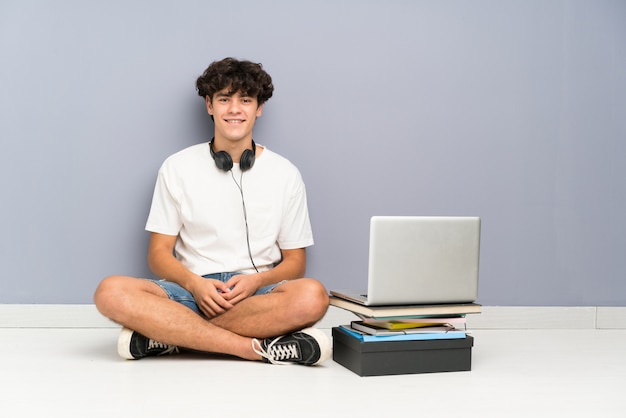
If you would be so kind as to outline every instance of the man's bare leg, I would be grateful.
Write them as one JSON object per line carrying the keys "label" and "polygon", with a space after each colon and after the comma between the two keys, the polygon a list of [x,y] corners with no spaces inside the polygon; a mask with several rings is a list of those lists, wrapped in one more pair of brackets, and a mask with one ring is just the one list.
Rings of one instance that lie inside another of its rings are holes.
{"label": "man's bare leg", "polygon": [[94,298],[97,307],[102,314],[122,325],[150,338],[164,343],[201,351],[231,354],[248,360],[260,360],[260,356],[252,350],[251,338],[241,336],[212,324],[185,306],[169,299],[164,291],[156,284],[150,281],[122,276],[113,276],[104,280],[97,289]]}
{"label": "man's bare leg", "polygon": [[329,298],[325,288],[316,280],[304,278],[286,282],[273,289],[271,293],[250,297],[240,302],[231,309],[223,314],[210,320],[211,323],[231,331],[239,335],[257,338],[266,338],[279,336],[312,326],[323,317],[328,308]]}
{"label": "man's bare leg", "polygon": [[279,286],[270,294],[251,297],[239,303],[227,313],[208,321],[180,303],[170,300],[162,289],[152,281],[121,276],[114,276],[104,280],[97,289],[95,296],[96,305],[102,314],[117,322],[150,338],[164,343],[201,351],[231,354],[248,360],[258,360],[262,358],[252,348],[252,338],[267,338],[291,332],[313,324],[323,316],[328,306],[328,297],[323,287],[316,281],[309,279],[303,279],[285,283]]}

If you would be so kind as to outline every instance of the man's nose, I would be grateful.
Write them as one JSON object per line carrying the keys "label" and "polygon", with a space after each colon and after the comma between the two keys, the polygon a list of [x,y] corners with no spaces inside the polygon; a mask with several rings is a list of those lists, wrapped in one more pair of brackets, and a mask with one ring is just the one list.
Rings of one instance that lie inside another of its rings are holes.
{"label": "man's nose", "polygon": [[240,104],[239,102],[235,100],[231,100],[229,103],[228,109],[229,113],[238,113],[240,110]]}

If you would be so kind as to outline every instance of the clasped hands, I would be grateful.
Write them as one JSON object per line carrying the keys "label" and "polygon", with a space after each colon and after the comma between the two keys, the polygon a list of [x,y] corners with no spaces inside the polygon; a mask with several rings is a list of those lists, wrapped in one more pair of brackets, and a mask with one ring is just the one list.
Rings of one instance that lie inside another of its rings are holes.
{"label": "clasped hands", "polygon": [[239,302],[254,294],[260,286],[259,285],[260,281],[256,274],[244,274],[234,276],[226,282],[223,282],[218,280],[201,278],[195,282],[193,286],[190,290],[199,308],[208,318],[212,318],[222,314],[233,307]]}

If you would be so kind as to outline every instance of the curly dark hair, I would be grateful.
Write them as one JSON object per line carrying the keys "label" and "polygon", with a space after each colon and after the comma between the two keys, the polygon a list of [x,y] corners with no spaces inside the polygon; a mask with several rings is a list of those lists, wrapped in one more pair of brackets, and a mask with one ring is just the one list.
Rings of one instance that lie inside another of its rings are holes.
{"label": "curly dark hair", "polygon": [[222,60],[213,62],[196,81],[196,88],[199,96],[212,99],[215,93],[227,88],[230,94],[240,93],[242,95],[256,98],[260,106],[271,98],[274,90],[271,77],[262,67],[261,63],[254,63],[250,61],[233,59],[229,57]]}

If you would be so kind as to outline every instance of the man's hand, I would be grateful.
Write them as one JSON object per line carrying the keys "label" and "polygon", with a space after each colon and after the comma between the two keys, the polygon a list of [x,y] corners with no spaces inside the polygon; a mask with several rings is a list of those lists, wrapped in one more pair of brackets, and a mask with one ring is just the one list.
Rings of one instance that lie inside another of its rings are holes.
{"label": "man's hand", "polygon": [[193,296],[200,310],[209,318],[215,317],[225,312],[233,307],[234,303],[230,302],[226,296],[230,294],[231,291],[228,285],[218,280],[210,279],[200,278],[194,282],[193,286],[189,289]]}
{"label": "man's hand", "polygon": [[233,305],[255,294],[255,293],[260,287],[261,279],[258,272],[254,274],[236,275],[226,282],[225,284],[230,291],[223,294],[224,299],[228,301]]}

